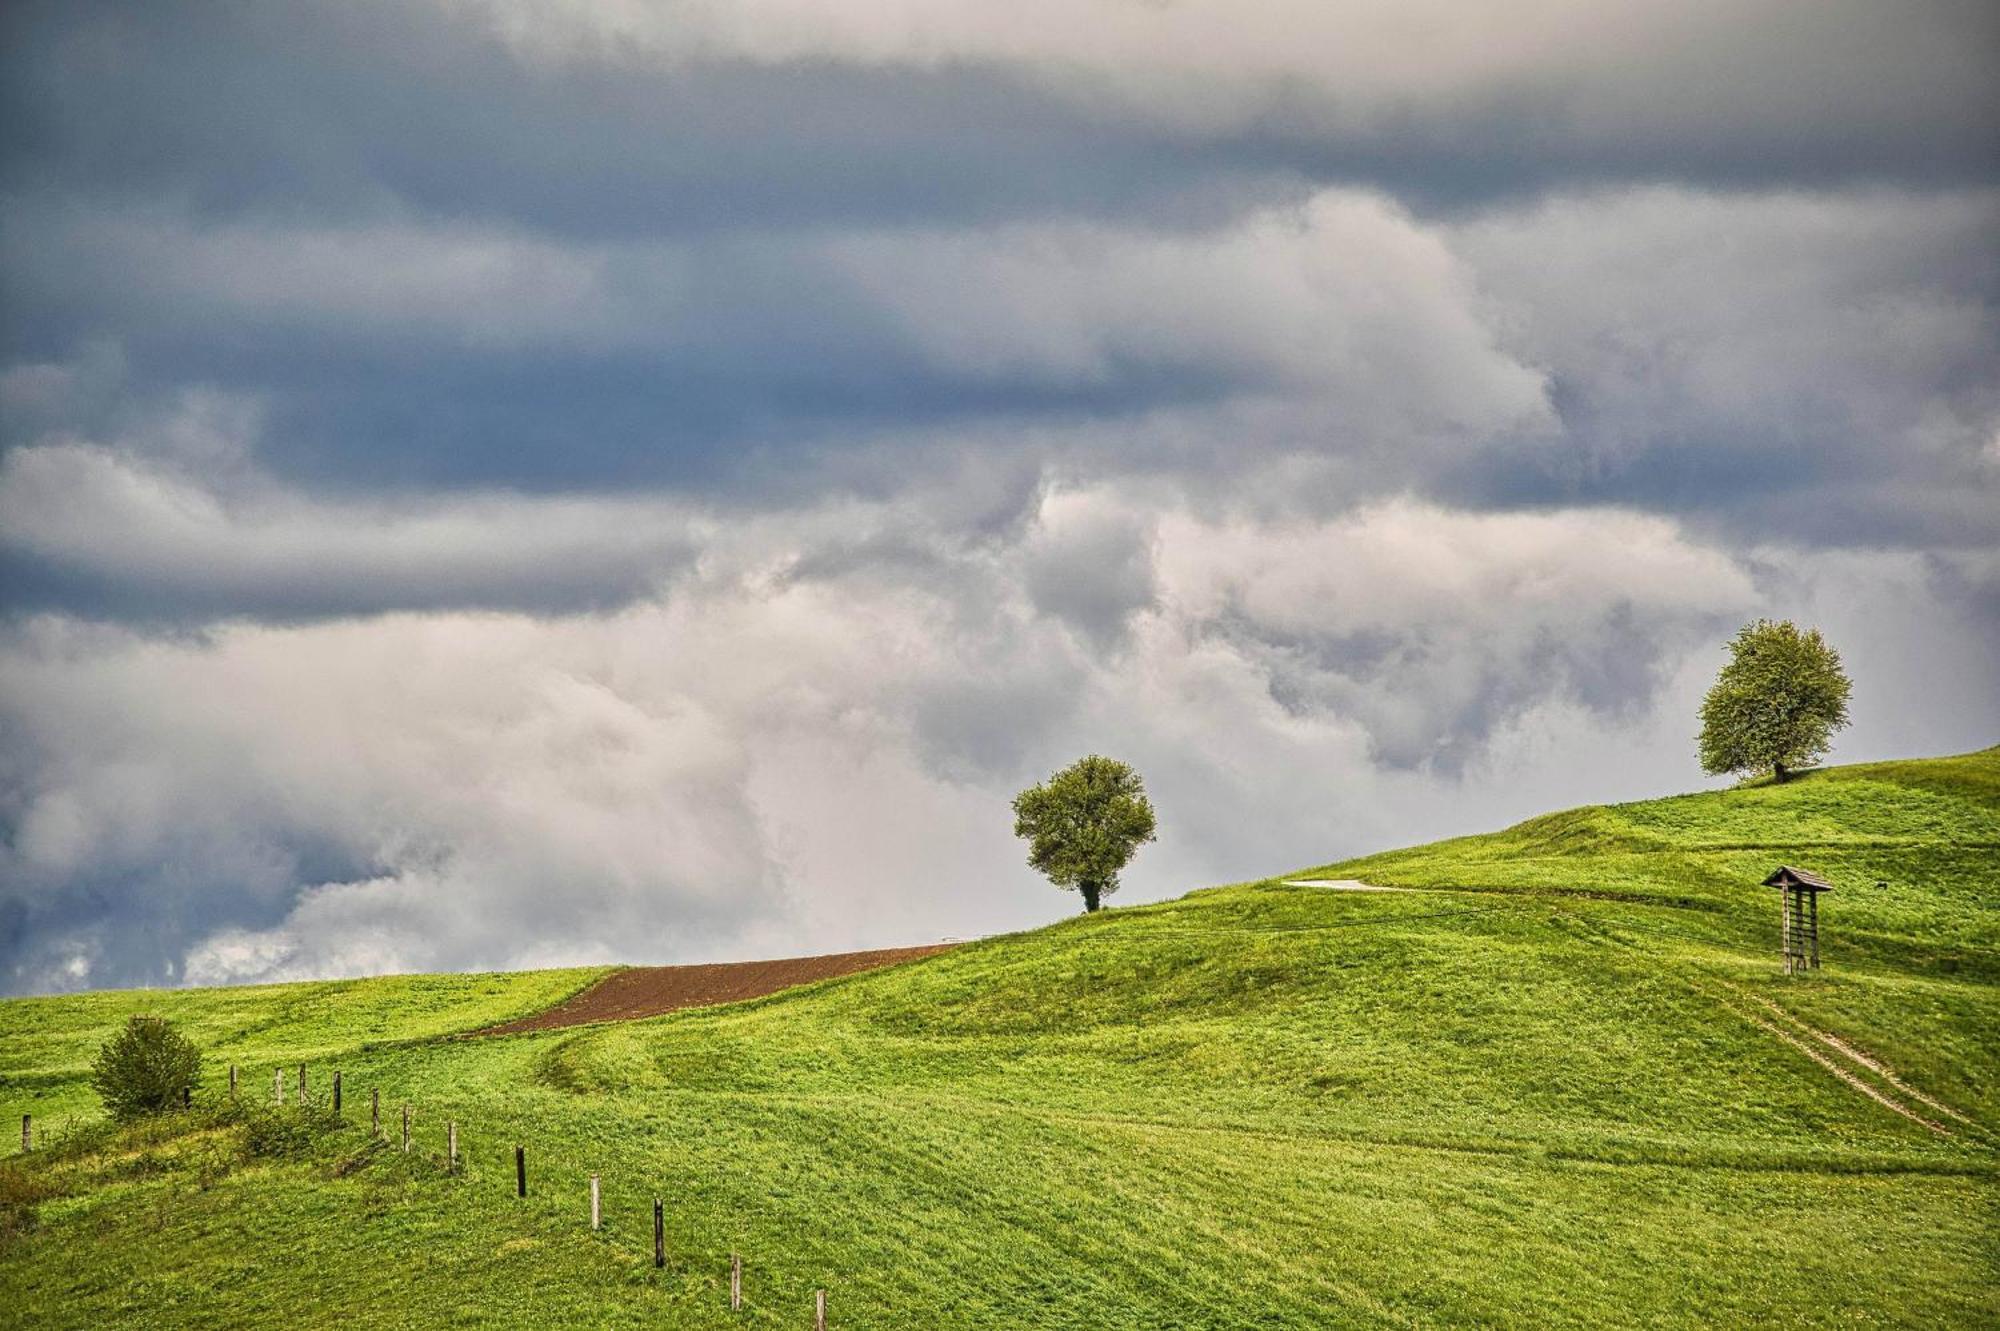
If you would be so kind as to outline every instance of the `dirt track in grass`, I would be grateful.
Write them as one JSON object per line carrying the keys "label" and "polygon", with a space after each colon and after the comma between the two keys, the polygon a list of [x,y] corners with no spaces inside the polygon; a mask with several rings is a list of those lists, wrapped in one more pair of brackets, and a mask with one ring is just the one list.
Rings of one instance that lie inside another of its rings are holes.
{"label": "dirt track in grass", "polygon": [[627,968],[612,973],[594,985],[547,1011],[475,1032],[483,1036],[551,1029],[586,1023],[641,1019],[685,1008],[722,1004],[756,998],[800,985],[911,961],[947,950],[956,944],[942,944],[764,961]]}

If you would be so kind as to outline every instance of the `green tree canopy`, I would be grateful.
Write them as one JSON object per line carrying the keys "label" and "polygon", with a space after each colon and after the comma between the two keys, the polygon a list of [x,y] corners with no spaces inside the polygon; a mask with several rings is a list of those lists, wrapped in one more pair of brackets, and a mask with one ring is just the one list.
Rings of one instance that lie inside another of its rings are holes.
{"label": "green tree canopy", "polygon": [[1731,655],[1701,707],[1700,761],[1710,774],[1771,771],[1779,782],[1786,779],[1790,770],[1824,756],[1834,732],[1846,725],[1851,684],[1837,655],[1816,629],[1802,632],[1794,623],[1760,619],[1740,629],[1730,645]]}
{"label": "green tree canopy", "polygon": [[1125,763],[1091,754],[1014,798],[1015,834],[1030,841],[1029,864],[1047,876],[1057,887],[1080,891],[1087,911],[1097,911],[1102,897],[1117,890],[1120,872],[1140,845],[1155,839],[1155,816],[1138,773]]}
{"label": "green tree canopy", "polygon": [[92,1082],[112,1117],[120,1122],[181,1106],[185,1094],[199,1086],[202,1058],[195,1045],[162,1017],[134,1015],[117,1034],[100,1048],[92,1067]]}

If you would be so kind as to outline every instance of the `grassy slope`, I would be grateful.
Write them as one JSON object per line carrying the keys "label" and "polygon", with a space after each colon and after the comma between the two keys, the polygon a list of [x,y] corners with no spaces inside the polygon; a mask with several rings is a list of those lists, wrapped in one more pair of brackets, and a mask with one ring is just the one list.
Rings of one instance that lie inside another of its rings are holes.
{"label": "grassy slope", "polygon": [[609,973],[610,967],[532,972],[403,976],[214,989],[105,991],[64,997],[9,1000],[0,1004],[0,1099],[17,1100],[45,1122],[98,1116],[98,1102],[87,1083],[90,1061],[110,1031],[136,1011],[172,1019],[217,1064],[257,1064],[268,1074],[275,1064],[290,1067],[385,1042],[415,1042],[496,1024],[545,1010]]}
{"label": "grassy slope", "polygon": [[[0,1004],[0,1110],[76,1107],[84,1054],[126,1010],[159,1007],[189,1022],[258,1084],[301,1055],[342,1067],[356,1104],[372,1086],[418,1104],[418,1152],[370,1152],[358,1126],[307,1135],[295,1110],[244,1125],[219,1112],[124,1136],[94,1130],[0,1178],[14,1197],[45,1194],[32,1225],[0,1240],[0,1305],[40,1325],[93,1325],[142,1310],[155,1325],[366,1319],[385,1324],[800,1325],[814,1285],[827,1285],[840,1328],[1712,1324],[1990,1325],[2000,1318],[2000,1049],[2000,750],[1958,759],[1829,770],[1790,784],[1553,815],[1501,833],[1325,867],[1323,874],[1446,891],[1359,895],[1261,882],[1113,912],[765,1000],[636,1023],[490,1040],[394,1042],[479,1025],[576,985],[577,973],[34,1000]],[[1880,1054],[1906,1084],[1966,1114],[1945,1137],[1884,1109],[1771,1033],[1790,1026],[1759,999]],[[1752,885],[1779,859],[1828,871],[1826,972],[1788,981],[1773,966],[1775,894]],[[750,1312],[733,1319],[720,1295],[729,1250],[748,1255]],[[668,1199],[670,1268],[650,1270],[650,1199]],[[471,1168],[440,1176],[443,1118],[460,1121]],[[603,1175],[608,1227],[594,1236],[582,1224],[585,1176]],[[510,1147],[529,1145],[535,1194],[512,1200]]]}

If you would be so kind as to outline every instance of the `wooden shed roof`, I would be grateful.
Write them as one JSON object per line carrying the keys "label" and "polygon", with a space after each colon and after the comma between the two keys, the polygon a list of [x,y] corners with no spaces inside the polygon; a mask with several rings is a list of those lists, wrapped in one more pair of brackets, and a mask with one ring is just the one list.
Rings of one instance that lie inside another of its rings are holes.
{"label": "wooden shed roof", "polygon": [[1833,884],[1817,874],[1790,866],[1781,866],[1763,881],[1763,885],[1775,887],[1801,887],[1814,891],[1831,890]]}

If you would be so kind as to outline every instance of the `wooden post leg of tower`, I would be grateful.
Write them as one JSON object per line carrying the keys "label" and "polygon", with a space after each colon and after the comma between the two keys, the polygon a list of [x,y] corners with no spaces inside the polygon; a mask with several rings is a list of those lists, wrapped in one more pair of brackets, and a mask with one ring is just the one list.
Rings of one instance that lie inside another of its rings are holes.
{"label": "wooden post leg of tower", "polygon": [[1795,936],[1797,950],[1796,965],[1798,971],[1802,973],[1808,968],[1808,951],[1809,941],[1807,923],[1807,903],[1811,895],[1802,891],[1797,896],[1795,902],[1796,919]]}
{"label": "wooden post leg of tower", "polygon": [[1778,955],[1784,958],[1784,973],[1789,976],[1792,971],[1792,892],[1781,890],[1778,894]]}
{"label": "wooden post leg of tower", "polygon": [[1799,954],[1792,958],[1792,965],[1801,971],[1806,970],[1806,897],[1807,893],[1800,891],[1792,900],[1792,949]]}
{"label": "wooden post leg of tower", "polygon": [[1786,930],[1786,971],[1795,975],[1806,969],[1806,893],[1795,887],[1783,894],[1788,918]]}
{"label": "wooden post leg of tower", "polygon": [[1798,918],[1798,968],[1802,972],[1808,969],[1810,938],[1807,913],[1811,894],[1801,893],[1797,902]]}
{"label": "wooden post leg of tower", "polygon": [[1817,893],[1812,893],[1810,903],[1809,937],[1810,941],[1810,967],[1817,970],[1820,966],[1817,919]]}

